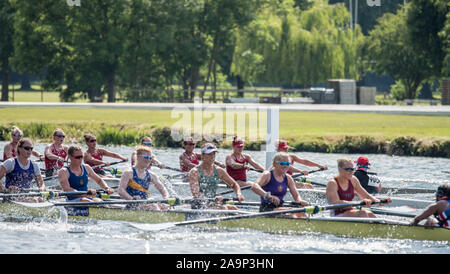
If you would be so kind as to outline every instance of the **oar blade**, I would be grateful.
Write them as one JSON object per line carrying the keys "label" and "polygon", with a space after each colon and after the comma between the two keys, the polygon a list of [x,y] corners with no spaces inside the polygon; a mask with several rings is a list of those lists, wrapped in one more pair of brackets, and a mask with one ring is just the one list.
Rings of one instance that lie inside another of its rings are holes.
{"label": "oar blade", "polygon": [[172,222],[167,222],[169,223],[129,223],[130,226],[143,231],[151,232],[155,232],[172,228],[176,226],[176,223]]}
{"label": "oar blade", "polygon": [[24,202],[12,201],[13,203],[18,204],[25,207],[32,208],[37,208],[52,207],[54,205],[53,203],[44,201],[44,202],[33,203],[29,202]]}

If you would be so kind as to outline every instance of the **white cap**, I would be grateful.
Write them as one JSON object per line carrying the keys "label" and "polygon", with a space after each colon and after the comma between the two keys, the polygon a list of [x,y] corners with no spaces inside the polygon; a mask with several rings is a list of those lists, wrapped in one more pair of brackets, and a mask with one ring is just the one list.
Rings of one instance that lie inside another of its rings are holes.
{"label": "white cap", "polygon": [[210,153],[218,151],[216,146],[211,144],[207,144],[203,146],[201,150],[202,154],[210,154]]}

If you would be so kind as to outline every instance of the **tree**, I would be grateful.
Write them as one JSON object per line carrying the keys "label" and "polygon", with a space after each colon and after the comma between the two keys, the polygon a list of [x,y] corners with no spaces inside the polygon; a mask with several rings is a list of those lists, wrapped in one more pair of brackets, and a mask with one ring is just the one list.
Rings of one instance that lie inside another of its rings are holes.
{"label": "tree", "polygon": [[13,15],[15,11],[8,1],[0,1],[0,60],[0,69],[2,76],[2,90],[1,101],[9,101],[9,68],[10,64],[9,60],[13,53],[14,48],[13,45],[13,37],[14,33],[13,22]]}
{"label": "tree", "polygon": [[447,0],[416,0],[411,2],[407,12],[407,22],[409,38],[411,44],[416,53],[423,56],[422,60],[426,61],[427,72],[429,72],[429,77],[433,76],[437,77],[441,75],[443,63],[446,54],[445,43],[448,42],[448,36],[439,35],[444,28],[446,20],[446,15],[450,12],[448,8],[450,4]]}
{"label": "tree", "polygon": [[357,47],[363,37],[359,27],[355,31],[349,30],[349,14],[343,4],[328,5],[326,1],[315,1],[311,8],[303,11],[294,7],[294,1],[284,0],[286,1],[271,1],[267,3],[255,19],[247,27],[240,29],[237,35],[237,44],[233,58],[232,74],[239,75],[247,81],[257,81],[265,83],[273,83],[294,85],[299,84],[306,86],[317,83],[325,82],[328,78],[358,78],[357,61]]}
{"label": "tree", "polygon": [[396,80],[400,80],[406,89],[406,98],[411,99],[416,98],[417,89],[422,82],[430,76],[430,69],[428,60],[425,55],[415,50],[409,38],[406,13],[399,9],[396,14],[388,13],[379,18],[378,25],[371,31],[367,46],[368,62],[372,61],[375,62],[372,69],[379,74],[388,74],[393,76]]}

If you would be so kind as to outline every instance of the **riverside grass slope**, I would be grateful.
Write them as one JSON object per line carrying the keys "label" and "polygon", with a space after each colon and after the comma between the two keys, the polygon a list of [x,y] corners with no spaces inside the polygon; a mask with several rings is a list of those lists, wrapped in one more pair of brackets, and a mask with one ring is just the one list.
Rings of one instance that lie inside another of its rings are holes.
{"label": "riverside grass slope", "polygon": [[[397,115],[391,114],[314,112],[280,112],[280,138],[287,139],[296,151],[332,152],[341,153],[387,153],[399,155],[408,155],[446,157],[450,157],[450,117],[442,116]],[[63,129],[68,137],[66,142],[83,142],[82,138],[85,133],[91,132],[97,135],[100,144],[127,145],[133,145],[139,142],[140,138],[147,135],[152,135],[157,146],[176,146],[180,144],[169,140],[170,128],[178,121],[178,117],[172,118],[170,110],[111,109],[107,108],[73,108],[22,107],[20,108],[0,108],[0,140],[10,140],[9,131],[13,125],[19,126],[27,137],[44,142],[51,141],[53,130],[58,127]],[[258,149],[261,142],[249,143],[248,149]],[[229,141],[219,144],[224,147],[229,147]],[[203,118],[203,124],[207,123],[211,118]],[[204,112],[205,117],[212,113]]]}

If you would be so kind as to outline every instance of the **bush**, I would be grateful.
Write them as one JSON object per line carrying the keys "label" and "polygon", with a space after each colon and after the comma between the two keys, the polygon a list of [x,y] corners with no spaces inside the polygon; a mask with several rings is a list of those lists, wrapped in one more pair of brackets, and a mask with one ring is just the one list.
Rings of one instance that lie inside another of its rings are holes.
{"label": "bush", "polygon": [[398,101],[402,101],[406,99],[406,89],[402,82],[398,80],[394,85],[391,85],[391,93],[392,97]]}

